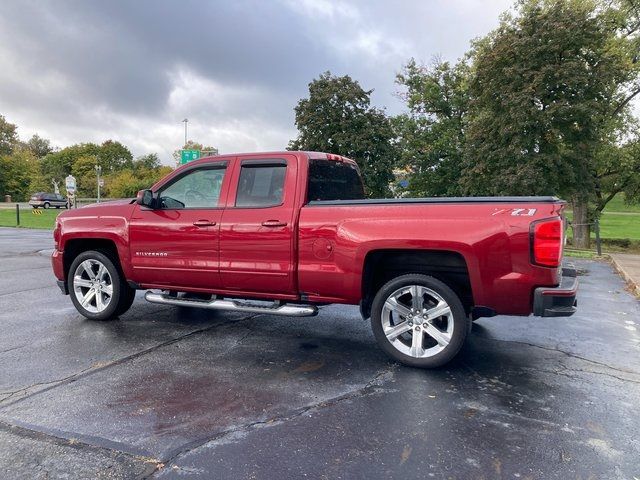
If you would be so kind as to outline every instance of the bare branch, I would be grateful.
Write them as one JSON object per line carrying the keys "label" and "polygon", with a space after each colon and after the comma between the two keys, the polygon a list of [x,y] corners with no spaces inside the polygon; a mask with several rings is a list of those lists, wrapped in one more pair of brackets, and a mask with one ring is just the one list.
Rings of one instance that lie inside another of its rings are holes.
{"label": "bare branch", "polygon": [[639,94],[640,94],[640,87],[638,87],[613,110],[612,116],[614,116],[621,112],[624,108],[633,98]]}

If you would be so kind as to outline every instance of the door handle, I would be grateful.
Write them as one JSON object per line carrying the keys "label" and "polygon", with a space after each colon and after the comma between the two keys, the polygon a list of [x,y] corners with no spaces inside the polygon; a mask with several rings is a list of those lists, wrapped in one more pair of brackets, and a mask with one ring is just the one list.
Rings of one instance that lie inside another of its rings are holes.
{"label": "door handle", "polygon": [[287,225],[287,222],[282,222],[278,220],[270,220],[262,222],[262,226],[269,227],[283,227]]}
{"label": "door handle", "polygon": [[199,227],[204,227],[215,226],[217,222],[213,222],[208,220],[198,220],[194,222],[193,221],[193,225]]}

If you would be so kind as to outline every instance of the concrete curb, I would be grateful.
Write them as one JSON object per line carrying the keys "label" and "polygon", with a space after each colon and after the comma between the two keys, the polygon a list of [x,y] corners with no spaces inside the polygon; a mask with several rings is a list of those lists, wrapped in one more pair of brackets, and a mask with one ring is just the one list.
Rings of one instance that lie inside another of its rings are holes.
{"label": "concrete curb", "polygon": [[606,256],[612,264],[617,272],[622,276],[629,286],[632,293],[638,297],[640,297],[640,286],[636,280],[625,270],[621,263],[616,260],[614,256],[607,254]]}

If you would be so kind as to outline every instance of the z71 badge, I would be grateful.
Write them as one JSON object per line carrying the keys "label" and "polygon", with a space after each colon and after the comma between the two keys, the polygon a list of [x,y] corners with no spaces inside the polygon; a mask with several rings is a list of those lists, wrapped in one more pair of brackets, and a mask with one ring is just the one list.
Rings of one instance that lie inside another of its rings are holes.
{"label": "z71 badge", "polygon": [[512,209],[500,209],[495,211],[492,215],[493,216],[509,212],[511,216],[534,216],[537,210],[536,208],[516,208]]}

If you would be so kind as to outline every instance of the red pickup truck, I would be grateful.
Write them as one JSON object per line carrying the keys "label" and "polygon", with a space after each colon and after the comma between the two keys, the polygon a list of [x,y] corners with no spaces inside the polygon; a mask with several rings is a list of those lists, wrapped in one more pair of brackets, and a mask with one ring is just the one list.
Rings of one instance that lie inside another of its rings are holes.
{"label": "red pickup truck", "polygon": [[462,347],[473,319],[500,314],[550,316],[567,316],[575,313],[577,284],[575,269],[561,267],[564,238],[562,211],[565,203],[554,197],[510,197],[365,199],[363,186],[356,162],[337,155],[312,152],[277,152],[271,153],[226,155],[201,159],[182,166],[134,199],[97,204],[59,214],[54,231],[55,247],[51,262],[62,293],[69,294],[77,310],[88,319],[106,320],[124,313],[132,305],[136,289],[149,289],[144,298],[150,302],[212,309],[299,316],[315,315],[321,305],[335,303],[359,305],[363,318],[369,318],[379,346],[395,360],[412,366],[435,367],[450,361]]}

